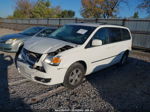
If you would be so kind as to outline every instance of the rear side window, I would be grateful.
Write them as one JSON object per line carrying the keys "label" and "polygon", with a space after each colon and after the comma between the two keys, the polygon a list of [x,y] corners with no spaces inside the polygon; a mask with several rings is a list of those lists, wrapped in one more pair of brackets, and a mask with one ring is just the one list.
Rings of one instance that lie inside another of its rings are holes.
{"label": "rear side window", "polygon": [[129,40],[131,38],[130,35],[129,31],[126,29],[121,29],[122,33],[122,40]]}
{"label": "rear side window", "polygon": [[[126,29],[120,28],[107,27],[99,29],[93,37],[92,39],[97,39],[102,40],[102,45],[109,44],[117,42],[119,42],[131,39],[129,31]],[[90,47],[91,47],[92,40],[87,44],[87,48]]]}
{"label": "rear side window", "polygon": [[117,28],[108,28],[109,40],[110,44],[111,43],[122,41],[121,35],[122,37],[121,33],[121,29]]}

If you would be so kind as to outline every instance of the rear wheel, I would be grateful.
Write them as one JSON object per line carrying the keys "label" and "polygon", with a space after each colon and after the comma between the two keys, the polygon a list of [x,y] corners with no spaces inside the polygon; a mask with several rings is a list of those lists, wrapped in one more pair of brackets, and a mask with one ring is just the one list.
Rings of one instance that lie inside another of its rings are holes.
{"label": "rear wheel", "polygon": [[129,53],[127,50],[123,55],[119,64],[120,65],[124,65],[127,61]]}
{"label": "rear wheel", "polygon": [[74,63],[74,64],[70,66],[66,73],[63,84],[64,84],[64,86],[70,89],[72,89],[78,86],[82,83],[84,77],[85,71],[84,66],[82,64],[78,63]]}

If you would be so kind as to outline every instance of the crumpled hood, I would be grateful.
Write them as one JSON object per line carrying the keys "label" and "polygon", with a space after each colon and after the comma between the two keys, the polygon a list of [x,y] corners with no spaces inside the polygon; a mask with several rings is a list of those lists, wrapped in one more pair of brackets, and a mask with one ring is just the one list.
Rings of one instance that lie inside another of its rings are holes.
{"label": "crumpled hood", "polygon": [[32,38],[28,40],[24,43],[24,48],[32,52],[43,54],[52,52],[60,48],[66,46],[64,45],[69,45],[73,47],[77,46],[76,45],[76,44],[71,43],[55,39],[51,38],[33,37],[35,38]]}
{"label": "crumpled hood", "polygon": [[1,37],[0,36],[0,41],[6,41],[10,39],[19,38],[23,38],[28,36],[24,35],[23,35],[19,33],[17,34],[13,34],[5,35]]}

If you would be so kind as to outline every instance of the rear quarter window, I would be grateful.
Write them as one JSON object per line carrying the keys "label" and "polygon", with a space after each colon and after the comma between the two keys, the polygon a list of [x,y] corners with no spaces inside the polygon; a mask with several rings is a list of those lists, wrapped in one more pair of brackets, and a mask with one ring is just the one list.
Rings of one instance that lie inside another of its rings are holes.
{"label": "rear quarter window", "polygon": [[121,29],[122,33],[122,40],[130,40],[131,39],[129,31],[126,29]]}

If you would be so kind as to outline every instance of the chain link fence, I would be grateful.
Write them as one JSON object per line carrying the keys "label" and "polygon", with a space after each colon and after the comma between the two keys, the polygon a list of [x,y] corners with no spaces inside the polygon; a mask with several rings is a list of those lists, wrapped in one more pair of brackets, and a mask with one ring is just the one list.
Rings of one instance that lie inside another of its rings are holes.
{"label": "chain link fence", "polygon": [[131,30],[133,38],[133,46],[135,47],[146,48],[150,49],[150,19],[98,19],[100,18],[96,19],[95,18],[91,19],[86,19],[80,18],[82,19],[74,18],[54,18],[50,19],[0,19],[0,27],[4,28],[8,28],[18,30],[22,30],[28,27],[35,26],[46,26],[55,27],[59,27],[66,24],[73,23],[91,23],[104,24],[119,25],[127,27]]}

